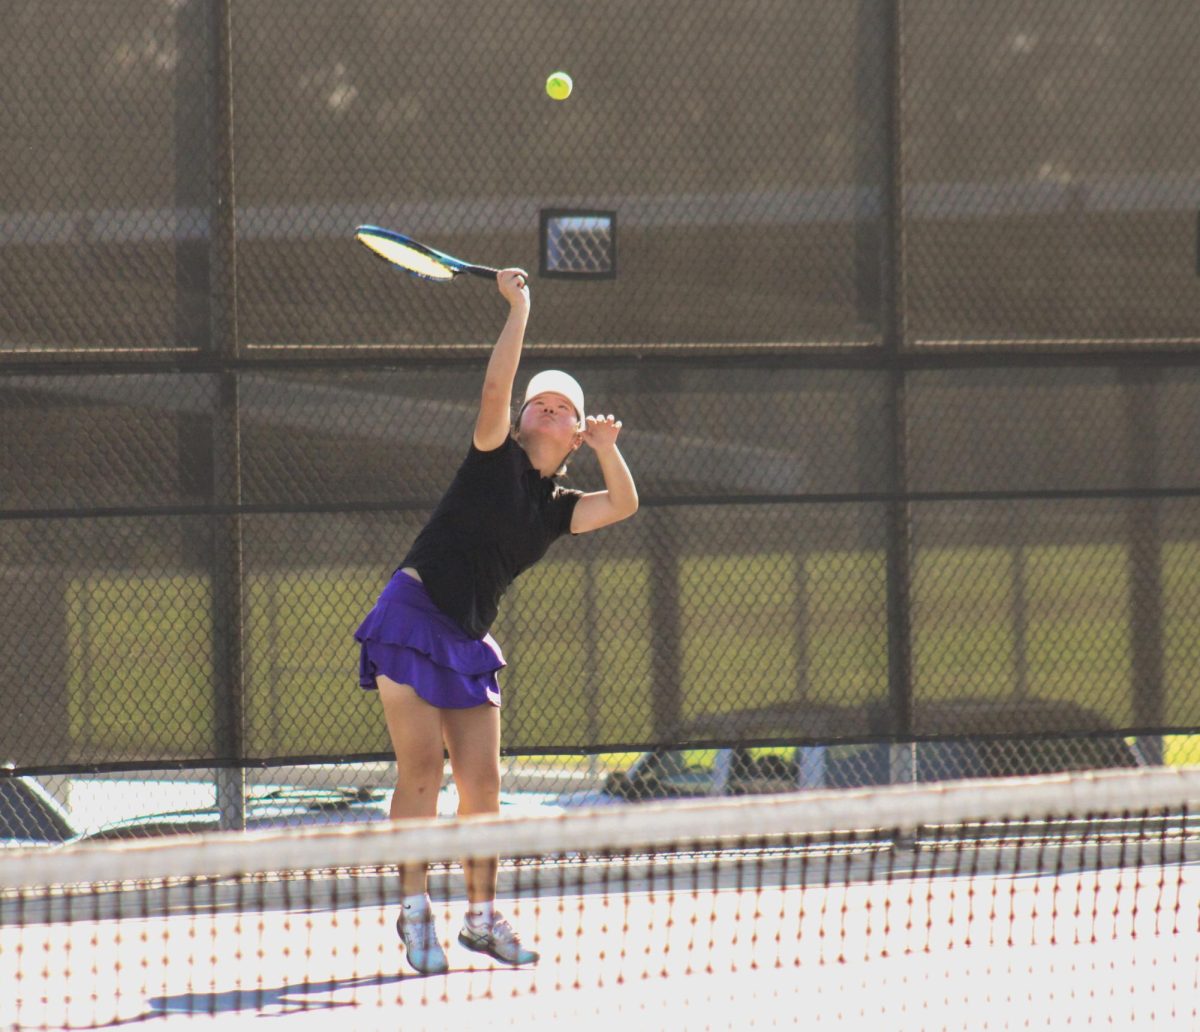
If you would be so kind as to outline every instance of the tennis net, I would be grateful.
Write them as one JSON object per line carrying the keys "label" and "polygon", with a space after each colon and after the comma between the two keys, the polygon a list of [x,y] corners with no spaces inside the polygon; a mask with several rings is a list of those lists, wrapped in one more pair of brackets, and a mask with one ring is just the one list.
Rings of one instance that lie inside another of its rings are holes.
{"label": "tennis net", "polygon": [[[356,825],[296,833],[217,834],[119,846],[84,846],[0,857],[0,1024],[12,1028],[90,1027],[143,1019],[287,1017],[291,1028],[337,1020],[356,1026],[450,1027],[454,1020],[502,1027],[623,1021],[635,1028],[767,1027],[836,1020],[892,1028],[1025,1028],[1196,1022],[1200,996],[1200,770],[1147,769],[617,807],[566,815]],[[534,967],[512,969],[452,945],[464,911],[459,857],[502,856],[498,906],[542,957]],[[399,903],[398,863],[430,862],[430,887],[451,971],[421,978],[407,968],[394,929]]]}

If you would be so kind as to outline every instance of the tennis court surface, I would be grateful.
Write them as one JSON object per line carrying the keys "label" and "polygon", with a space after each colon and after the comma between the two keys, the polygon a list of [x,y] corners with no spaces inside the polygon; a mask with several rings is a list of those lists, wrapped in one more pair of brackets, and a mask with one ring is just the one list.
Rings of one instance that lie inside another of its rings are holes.
{"label": "tennis court surface", "polygon": [[[155,844],[10,854],[0,858],[0,1028],[102,1028],[134,1022],[302,1028],[473,1027],[771,1028],[824,1023],[887,1029],[1142,1027],[1193,1028],[1200,1024],[1200,771],[1155,769],[640,806],[551,817],[494,818],[176,839]],[[456,856],[503,854],[500,907],[543,959],[528,970],[494,964],[453,943],[464,907]],[[452,968],[446,976],[413,975],[395,936],[400,860],[430,860],[431,889]]]}

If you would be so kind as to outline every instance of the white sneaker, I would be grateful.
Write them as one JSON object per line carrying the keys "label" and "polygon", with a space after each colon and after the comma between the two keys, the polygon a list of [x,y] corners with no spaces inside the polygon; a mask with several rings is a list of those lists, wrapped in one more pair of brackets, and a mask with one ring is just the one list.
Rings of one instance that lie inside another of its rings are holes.
{"label": "white sneaker", "polygon": [[449,967],[446,955],[437,937],[433,913],[428,910],[417,912],[415,916],[409,916],[403,909],[396,923],[397,931],[403,943],[409,964],[421,974],[436,974],[445,973]]}
{"label": "white sneaker", "polygon": [[486,954],[504,963],[515,965],[531,964],[537,962],[540,956],[538,952],[523,947],[518,936],[506,919],[497,914],[494,918],[490,929],[473,929],[469,923],[465,923],[458,935],[458,942],[469,950]]}

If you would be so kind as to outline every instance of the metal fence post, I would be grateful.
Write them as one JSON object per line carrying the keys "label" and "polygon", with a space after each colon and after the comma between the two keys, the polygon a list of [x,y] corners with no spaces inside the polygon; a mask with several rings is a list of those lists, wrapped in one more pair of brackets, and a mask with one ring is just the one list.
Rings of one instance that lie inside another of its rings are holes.
{"label": "metal fence post", "polygon": [[[1139,729],[1158,729],[1165,725],[1165,684],[1161,520],[1161,500],[1145,495],[1130,500],[1126,512],[1129,582],[1131,669],[1133,704],[1132,724]],[[1121,375],[1125,393],[1126,424],[1129,443],[1129,483],[1133,489],[1151,489],[1160,485],[1158,418],[1161,372],[1156,368],[1121,366]],[[1161,765],[1164,755],[1162,735],[1145,733],[1136,739],[1141,756],[1151,765]]]}
{"label": "metal fence post", "polygon": [[[880,192],[883,245],[880,249],[882,344],[888,367],[887,512],[887,556],[888,682],[890,735],[903,740],[913,734],[910,591],[911,587],[910,538],[907,467],[906,373],[902,361],[905,339],[903,272],[902,115],[902,19],[901,0],[893,0],[883,5],[885,23],[884,62],[887,101],[884,107],[884,154],[882,188]],[[915,776],[915,756],[912,746],[902,745],[891,747],[890,781],[912,781]]]}
{"label": "metal fence post", "polygon": [[217,802],[222,829],[245,828],[245,783],[243,728],[244,701],[242,520],[238,510],[242,501],[239,396],[239,377],[232,364],[238,357],[235,184],[233,143],[232,0],[212,0],[210,41],[211,140],[212,179],[209,239],[211,353],[218,364],[219,400],[213,436],[214,460],[213,500],[218,510],[212,518],[213,537],[212,598],[214,649],[214,685],[218,732]]}

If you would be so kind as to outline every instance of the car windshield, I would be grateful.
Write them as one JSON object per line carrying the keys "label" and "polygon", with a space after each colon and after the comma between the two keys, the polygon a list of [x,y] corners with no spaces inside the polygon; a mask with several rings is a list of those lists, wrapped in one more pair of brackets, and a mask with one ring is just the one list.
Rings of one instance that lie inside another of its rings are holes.
{"label": "car windshield", "polygon": [[667,797],[733,793],[740,794],[787,791],[797,786],[797,770],[794,749],[772,748],[733,748],[721,749],[672,750],[645,754],[630,772],[634,786],[641,789],[644,796]]}

